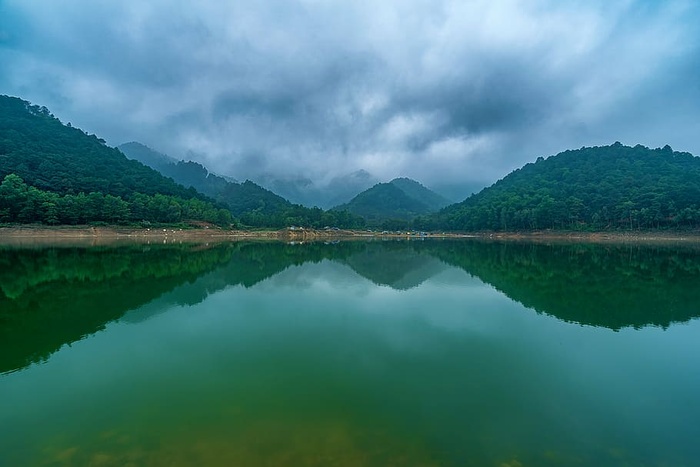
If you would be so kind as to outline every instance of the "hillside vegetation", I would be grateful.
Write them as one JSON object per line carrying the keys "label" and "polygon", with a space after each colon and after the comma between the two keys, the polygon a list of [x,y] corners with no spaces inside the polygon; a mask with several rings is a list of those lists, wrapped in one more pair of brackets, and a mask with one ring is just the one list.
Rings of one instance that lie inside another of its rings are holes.
{"label": "hillside vegetation", "polygon": [[700,159],[688,153],[675,152],[669,147],[650,149],[640,145],[630,147],[616,143],[609,146],[593,147],[567,151],[546,159],[542,158],[515,171],[493,185],[459,203],[449,206],[432,216],[425,216],[415,221],[417,228],[472,231],[481,230],[500,230],[504,231],[548,229],[613,230],[700,228]]}
{"label": "hillside vegetation", "polygon": [[688,153],[675,152],[669,147],[650,149],[640,145],[630,147],[620,144],[567,151],[526,165],[489,187],[459,203],[445,207],[447,200],[417,182],[404,178],[377,184],[346,203],[328,211],[294,204],[249,180],[241,183],[213,174],[196,162],[176,161],[135,142],[121,147],[124,151],[159,170],[129,159],[117,149],[108,147],[102,139],[60,122],[49,110],[14,97],[0,96],[0,222],[60,224],[80,224],[93,222],[122,223],[203,221],[231,226],[236,216],[243,224],[259,227],[280,227],[291,226],[359,228],[366,224],[392,230],[410,226],[423,230],[475,231],[482,230],[506,231],[552,229],[596,230],[677,229],[700,228],[700,159]]}
{"label": "hillside vegetation", "polygon": [[249,180],[239,183],[212,173],[204,166],[194,161],[178,161],[137,142],[130,142],[118,147],[129,157],[140,161],[179,183],[197,190],[227,206],[231,213],[247,225],[261,227],[309,226],[318,228],[326,226],[335,226],[347,228],[363,227],[364,223],[363,219],[344,211],[325,211],[319,208],[308,208],[291,202]]}
{"label": "hillside vegetation", "polygon": [[137,142],[130,142],[117,146],[119,150],[130,159],[136,160],[181,184],[186,187],[191,187],[208,196],[214,197],[225,187],[227,180],[209,172],[205,167],[198,163],[191,161],[179,161]]}
{"label": "hillside vegetation", "polygon": [[39,107],[17,98],[0,95],[0,222],[71,224],[100,221],[114,223],[124,223],[145,221],[170,223],[193,220],[230,224],[233,218],[230,213],[193,189],[187,189],[138,162],[128,159],[119,151],[106,145],[104,141],[69,125],[64,125],[44,107]]}
{"label": "hillside vegetation", "polygon": [[334,209],[345,209],[352,213],[363,217],[370,225],[380,225],[393,228],[394,224],[404,224],[396,221],[409,221],[417,216],[434,212],[448,204],[446,199],[415,181],[407,178],[398,178],[386,183],[378,183],[371,188],[360,193],[347,203],[339,206]]}
{"label": "hillside vegetation", "polygon": [[417,181],[404,177],[393,179],[390,183],[403,191],[408,197],[425,205],[430,212],[438,211],[440,209],[452,203],[447,199],[441,195],[429,189]]}
{"label": "hillside vegetation", "polygon": [[197,197],[207,199],[193,190],[189,190],[136,161],[127,159],[119,150],[107,146],[104,141],[79,129],[63,124],[44,107],[36,106],[15,97],[0,96],[0,179],[13,172],[30,185],[42,190],[63,194],[86,192],[97,192],[127,198],[135,193],[150,195],[160,194],[188,198]]}

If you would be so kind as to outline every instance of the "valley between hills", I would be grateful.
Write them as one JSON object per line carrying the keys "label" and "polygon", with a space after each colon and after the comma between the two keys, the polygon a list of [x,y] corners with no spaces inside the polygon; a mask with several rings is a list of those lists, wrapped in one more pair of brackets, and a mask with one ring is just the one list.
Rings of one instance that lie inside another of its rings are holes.
{"label": "valley between hills", "polygon": [[49,110],[15,97],[0,96],[0,224],[7,226],[28,225],[47,227],[88,225],[87,230],[112,226],[118,229],[172,229],[223,229],[228,232],[257,232],[256,237],[323,237],[387,235],[409,236],[424,233],[480,233],[487,236],[542,235],[570,236],[597,233],[631,235],[652,232],[692,235],[700,228],[700,158],[668,147],[652,149],[639,145],[632,147],[616,143],[606,146],[586,147],[535,160],[456,204],[418,182],[404,177],[377,183],[366,173],[350,174],[349,181],[336,180],[335,198],[326,192],[327,205],[310,207],[293,202],[252,181],[214,174],[197,162],[176,160],[134,141],[113,149],[97,136],[58,121]]}

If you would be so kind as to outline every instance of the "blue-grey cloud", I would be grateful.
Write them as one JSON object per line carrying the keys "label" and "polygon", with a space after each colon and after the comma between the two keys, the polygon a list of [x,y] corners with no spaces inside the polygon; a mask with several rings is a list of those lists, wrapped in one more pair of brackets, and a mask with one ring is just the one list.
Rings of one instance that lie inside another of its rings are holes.
{"label": "blue-grey cloud", "polygon": [[433,185],[489,183],[526,162],[569,148],[614,142],[672,147],[699,154],[700,90],[700,6],[691,1],[564,2],[549,0],[523,2],[390,0],[385,2],[294,0],[219,2],[154,1],[8,0],[0,2],[0,93],[16,95],[48,107],[62,120],[104,137],[112,145],[135,139],[179,158],[192,153],[212,168],[240,179],[266,173],[309,177],[319,182],[362,168],[382,178],[407,175]]}

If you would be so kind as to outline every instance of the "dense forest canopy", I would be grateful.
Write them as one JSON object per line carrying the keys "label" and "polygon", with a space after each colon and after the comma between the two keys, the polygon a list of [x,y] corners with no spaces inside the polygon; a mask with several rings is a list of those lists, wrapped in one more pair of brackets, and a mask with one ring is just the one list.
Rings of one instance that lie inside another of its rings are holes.
{"label": "dense forest canopy", "polygon": [[44,107],[39,107],[17,98],[0,95],[0,222],[59,224],[81,224],[98,221],[117,224],[139,222],[175,223],[190,220],[229,225],[233,219],[229,211],[193,189],[187,189],[138,162],[128,159],[119,151],[106,145],[104,141],[69,125],[64,125]]}
{"label": "dense forest canopy", "polygon": [[420,215],[432,213],[449,204],[445,198],[413,180],[406,178],[397,178],[387,183],[380,183],[360,193],[347,203],[337,206],[335,210],[347,210],[352,213],[363,217],[369,225],[386,227],[392,230],[396,227],[402,228],[408,225],[409,221]]}
{"label": "dense forest canopy", "polygon": [[0,184],[0,222],[37,223],[52,225],[74,225],[99,222],[111,224],[121,224],[150,222],[170,224],[186,221],[202,221],[225,226],[230,225],[233,219],[229,211],[197,198],[183,198],[158,194],[150,195],[135,192],[125,200],[118,196],[96,192],[60,195],[54,192],[44,191],[26,184],[18,175],[10,174],[4,178]]}
{"label": "dense forest canopy", "polygon": [[364,226],[364,220],[346,212],[326,211],[295,205],[275,194],[249,181],[240,184],[209,173],[200,163],[182,161],[171,164],[165,155],[154,159],[165,173],[160,173],[136,160],[129,159],[117,149],[108,147],[103,140],[60,122],[49,110],[14,97],[0,96],[0,222],[10,223],[79,224],[98,222],[117,224],[152,222],[163,223],[178,223],[188,221],[202,221],[227,226],[233,224],[235,215],[246,225],[262,227],[281,227],[295,225],[315,227],[334,226],[349,228]]}
{"label": "dense forest canopy", "polygon": [[453,203],[443,196],[437,193],[415,180],[405,177],[400,177],[394,179],[389,182],[403,191],[409,197],[424,204],[431,213]]}
{"label": "dense forest canopy", "polygon": [[609,146],[584,148],[564,152],[546,159],[542,158],[515,171],[493,185],[459,203],[447,207],[435,215],[418,219],[415,225],[420,228],[470,231],[483,230],[500,230],[504,231],[546,229],[613,230],[675,228],[700,228],[700,158],[684,152],[675,152],[669,147],[650,149],[640,145],[630,147],[616,143]]}
{"label": "dense forest canopy", "polygon": [[630,147],[619,144],[568,151],[525,165],[491,186],[459,203],[445,207],[446,200],[413,180],[402,178],[379,184],[359,194],[348,203],[328,211],[294,204],[248,180],[241,183],[213,174],[196,162],[177,161],[137,143],[124,144],[123,149],[155,167],[157,171],[125,156],[117,149],[108,147],[102,139],[60,122],[46,109],[14,97],[0,96],[0,222],[59,224],[113,223],[205,221],[230,226],[236,217],[246,226],[281,228],[287,226],[360,228],[366,224],[392,230],[410,227],[422,230],[478,231],[482,230],[507,231],[547,229],[590,230],[684,229],[700,228],[700,159],[687,153],[675,152],[669,147],[650,149],[640,145]]}
{"label": "dense forest canopy", "polygon": [[140,163],[126,158],[119,150],[109,147],[95,135],[88,135],[79,129],[63,124],[44,107],[39,107],[14,97],[0,96],[0,179],[11,173],[18,175],[28,184],[41,190],[64,194],[72,194],[98,192],[127,199],[135,193],[150,195],[160,194],[189,198],[207,199],[195,191],[179,185]]}

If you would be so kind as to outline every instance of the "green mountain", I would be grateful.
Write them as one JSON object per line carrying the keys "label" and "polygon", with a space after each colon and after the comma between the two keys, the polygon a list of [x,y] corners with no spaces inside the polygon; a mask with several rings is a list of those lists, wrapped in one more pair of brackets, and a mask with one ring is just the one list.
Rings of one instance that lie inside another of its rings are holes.
{"label": "green mountain", "polygon": [[474,231],[479,230],[525,230],[544,229],[619,230],[700,227],[700,159],[688,153],[674,151],[669,147],[650,149],[640,145],[630,147],[616,143],[609,146],[584,148],[564,152],[546,159],[541,157],[534,162],[514,171],[498,182],[461,202],[447,207],[434,215],[416,219],[416,228]]}
{"label": "green mountain", "polygon": [[314,227],[335,226],[351,228],[362,226],[362,220],[347,213],[333,212],[325,212],[318,208],[308,208],[295,204],[249,180],[239,183],[211,173],[201,164],[191,161],[178,161],[136,142],[130,142],[118,147],[126,156],[140,161],[179,183],[193,188],[209,196],[228,207],[232,214],[240,219],[245,225],[271,227],[283,227],[293,225],[310,226]]}
{"label": "green mountain", "polygon": [[428,206],[431,211],[436,211],[452,203],[447,199],[441,195],[427,188],[415,180],[403,177],[405,178],[397,178],[389,182],[403,191],[407,196]]}
{"label": "green mountain", "polygon": [[138,162],[129,160],[116,149],[107,146],[104,141],[79,129],[63,124],[44,107],[36,106],[15,97],[0,96],[0,179],[13,172],[27,183],[39,189],[58,193],[99,192],[125,198],[136,192],[149,195],[162,194],[189,198],[199,196],[196,192],[174,183],[153,170]]}
{"label": "green mountain", "polygon": [[431,213],[448,204],[447,200],[415,181],[407,178],[398,178],[386,183],[379,183],[355,196],[350,202],[336,207],[335,209],[345,209],[352,213],[364,217],[370,224],[380,224],[385,221],[392,220],[408,221],[420,215]]}
{"label": "green mountain", "polygon": [[292,208],[292,203],[252,182],[247,181],[241,184],[233,182],[209,172],[207,168],[200,164],[192,161],[178,161],[137,142],[130,142],[117,147],[128,157],[137,160],[171,178],[178,183],[195,189],[227,205],[235,216],[240,216],[250,211],[255,211],[268,216]]}
{"label": "green mountain", "polygon": [[138,142],[129,142],[116,147],[130,159],[136,160],[170,178],[184,186],[193,188],[202,193],[215,198],[226,186],[229,181],[224,178],[211,173],[201,164],[191,161],[177,160],[154,150]]}
{"label": "green mountain", "polygon": [[328,209],[346,202],[359,193],[375,185],[379,180],[365,170],[358,170],[350,173],[335,177],[326,184],[316,184],[311,179],[301,176],[291,176],[284,178],[277,175],[263,175],[256,179],[256,182],[289,200],[310,207],[317,206],[323,209]]}
{"label": "green mountain", "polygon": [[149,167],[161,172],[169,167],[177,164],[178,160],[154,150],[147,146],[137,142],[127,142],[116,147],[130,159],[136,160]]}
{"label": "green mountain", "polygon": [[127,159],[119,150],[107,146],[104,141],[79,129],[63,124],[44,107],[40,107],[14,97],[0,96],[0,210],[0,222],[39,222],[51,224],[72,224],[98,221],[121,223],[140,221],[175,222],[186,220],[202,220],[227,224],[232,220],[229,213],[213,204],[212,200],[194,190],[178,184],[136,161]]}

